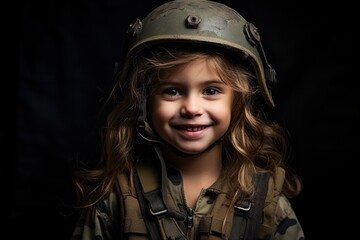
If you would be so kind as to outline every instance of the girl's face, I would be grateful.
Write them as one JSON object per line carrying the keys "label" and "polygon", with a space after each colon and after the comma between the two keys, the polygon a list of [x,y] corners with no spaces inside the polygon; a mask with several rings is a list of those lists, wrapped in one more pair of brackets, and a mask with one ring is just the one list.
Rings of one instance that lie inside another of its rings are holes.
{"label": "girl's face", "polygon": [[153,126],[158,135],[164,140],[171,145],[182,152],[195,154],[203,151],[223,136],[229,127],[231,116],[231,111],[234,93],[232,89],[222,81],[216,72],[210,68],[205,60],[195,60],[165,79],[162,79],[152,95],[151,100],[151,118]]}

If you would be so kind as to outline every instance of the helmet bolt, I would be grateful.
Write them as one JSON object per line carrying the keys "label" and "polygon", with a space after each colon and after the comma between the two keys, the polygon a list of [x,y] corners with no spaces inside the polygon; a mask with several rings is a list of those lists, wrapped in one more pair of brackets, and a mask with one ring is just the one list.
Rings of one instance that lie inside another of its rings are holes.
{"label": "helmet bolt", "polygon": [[193,16],[191,15],[187,17],[185,21],[187,28],[190,28],[197,29],[201,21],[201,18],[197,16]]}

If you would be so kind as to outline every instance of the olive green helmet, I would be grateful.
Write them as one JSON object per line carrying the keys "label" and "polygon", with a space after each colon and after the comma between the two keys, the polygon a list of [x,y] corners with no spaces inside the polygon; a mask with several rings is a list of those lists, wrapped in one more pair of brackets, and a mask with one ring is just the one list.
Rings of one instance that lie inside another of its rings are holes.
{"label": "olive green helmet", "polygon": [[247,58],[253,67],[259,86],[263,93],[265,101],[269,106],[274,107],[274,102],[271,93],[271,86],[276,83],[276,75],[275,71],[267,62],[257,29],[254,25],[248,22],[237,12],[233,9],[223,4],[208,0],[174,0],[161,5],[153,10],[142,20],[138,19],[131,24],[127,33],[128,38],[125,44],[123,60],[123,67],[120,73],[120,78],[127,78],[133,59],[143,50],[148,47],[165,43],[188,43],[215,46],[229,50],[237,54],[242,58]]}

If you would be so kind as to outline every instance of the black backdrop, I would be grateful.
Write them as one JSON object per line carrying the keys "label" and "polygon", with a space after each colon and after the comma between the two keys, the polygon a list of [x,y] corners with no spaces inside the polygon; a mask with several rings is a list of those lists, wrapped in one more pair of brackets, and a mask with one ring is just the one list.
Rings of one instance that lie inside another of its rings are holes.
{"label": "black backdrop", "polygon": [[[4,101],[6,114],[2,114],[1,137],[7,144],[1,155],[1,177],[2,197],[5,215],[5,229],[13,239],[35,238],[40,239],[68,239],[75,224],[76,217],[69,206],[75,200],[70,175],[77,159],[96,161],[98,154],[99,126],[102,118],[101,106],[112,82],[113,67],[121,53],[122,36],[127,26],[135,17],[143,18],[147,12],[165,1],[117,1],[113,0],[97,1],[24,1],[20,9],[19,54],[18,62],[19,78],[2,92],[15,93]],[[353,194],[357,192],[354,169],[358,160],[359,110],[357,103],[358,62],[355,37],[357,29],[355,8],[344,1],[331,4],[319,5],[309,1],[274,3],[270,1],[221,1],[236,9],[249,21],[254,23],[259,29],[268,59],[278,74],[278,84],[275,90],[276,107],[271,114],[290,131],[293,150],[292,165],[304,181],[304,192],[292,202],[308,239],[337,239],[348,239],[355,230],[352,222],[345,217],[356,210],[349,209],[355,203]]]}

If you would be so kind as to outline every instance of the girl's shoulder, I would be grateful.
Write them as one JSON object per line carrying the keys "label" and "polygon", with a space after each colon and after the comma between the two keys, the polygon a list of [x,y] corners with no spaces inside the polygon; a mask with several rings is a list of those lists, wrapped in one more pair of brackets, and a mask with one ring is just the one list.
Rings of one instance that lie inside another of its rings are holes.
{"label": "girl's shoulder", "polygon": [[95,204],[85,208],[81,209],[81,213],[75,228],[73,232],[71,240],[83,239],[84,236],[90,237],[95,240],[97,237],[101,237],[101,239],[112,239],[112,236],[116,235],[114,226],[118,220],[118,216],[116,216],[119,211],[120,204],[119,202],[119,198],[116,193],[117,192],[113,192],[108,195],[110,196],[100,200]]}
{"label": "girl's shoulder", "polygon": [[294,210],[289,200],[285,195],[281,194],[278,201],[275,212],[275,223],[276,227],[275,240],[299,240],[304,239],[304,235],[303,230]]}

